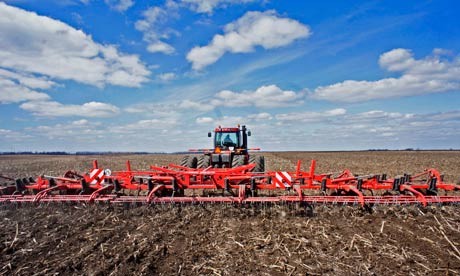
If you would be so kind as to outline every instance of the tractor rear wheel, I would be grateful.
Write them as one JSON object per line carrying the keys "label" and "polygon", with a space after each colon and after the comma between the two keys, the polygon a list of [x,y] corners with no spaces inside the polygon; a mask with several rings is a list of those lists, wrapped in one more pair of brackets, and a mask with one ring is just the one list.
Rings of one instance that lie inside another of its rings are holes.
{"label": "tractor rear wheel", "polygon": [[255,172],[265,172],[265,161],[264,156],[255,155],[251,155],[249,158],[249,163],[253,163],[256,165],[253,169],[252,171]]}
{"label": "tractor rear wheel", "polygon": [[239,167],[245,165],[245,156],[243,155],[237,155],[233,156],[232,164],[232,168]]}
{"label": "tractor rear wheel", "polygon": [[181,162],[181,166],[191,168],[196,168],[197,166],[197,157],[193,156],[185,155],[187,156],[184,156]]}
{"label": "tractor rear wheel", "polygon": [[206,155],[202,155],[198,157],[197,164],[197,168],[202,169],[208,168],[210,165],[210,156]]}

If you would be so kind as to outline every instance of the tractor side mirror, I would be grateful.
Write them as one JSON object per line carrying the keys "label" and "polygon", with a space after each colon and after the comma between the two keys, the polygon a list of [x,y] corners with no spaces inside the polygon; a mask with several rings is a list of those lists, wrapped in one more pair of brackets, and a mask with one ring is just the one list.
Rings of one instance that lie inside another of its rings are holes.
{"label": "tractor side mirror", "polygon": [[212,137],[212,136],[211,132],[208,132],[208,137]]}
{"label": "tractor side mirror", "polygon": [[248,131],[247,135],[250,136],[251,136],[251,131]]}

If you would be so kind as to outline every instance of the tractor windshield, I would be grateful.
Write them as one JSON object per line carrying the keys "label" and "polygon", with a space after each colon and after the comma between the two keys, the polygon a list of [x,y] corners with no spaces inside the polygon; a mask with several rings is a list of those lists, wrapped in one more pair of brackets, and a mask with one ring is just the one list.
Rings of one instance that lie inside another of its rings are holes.
{"label": "tractor windshield", "polygon": [[228,147],[239,147],[239,133],[237,132],[216,132],[215,139],[215,146],[223,148]]}

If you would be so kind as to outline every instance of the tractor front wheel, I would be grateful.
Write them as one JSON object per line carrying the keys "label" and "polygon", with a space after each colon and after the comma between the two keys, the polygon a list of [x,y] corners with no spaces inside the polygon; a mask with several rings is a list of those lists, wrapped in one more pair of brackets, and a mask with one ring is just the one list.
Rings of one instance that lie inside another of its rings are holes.
{"label": "tractor front wheel", "polygon": [[233,157],[232,164],[232,168],[239,167],[245,165],[245,156],[243,155],[236,155]]}

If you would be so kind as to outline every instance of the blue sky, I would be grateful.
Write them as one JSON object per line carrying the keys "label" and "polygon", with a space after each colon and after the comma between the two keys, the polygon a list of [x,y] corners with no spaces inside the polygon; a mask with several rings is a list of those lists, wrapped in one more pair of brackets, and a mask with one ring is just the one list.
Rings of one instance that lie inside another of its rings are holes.
{"label": "blue sky", "polygon": [[176,151],[212,146],[206,133],[218,125],[246,124],[254,133],[249,146],[270,150],[348,150],[378,148],[400,149],[409,148],[460,148],[460,26],[458,1],[321,1],[191,0],[148,1],[124,0],[87,0],[43,1],[11,0],[0,3],[0,151],[41,150],[94,151]]}

